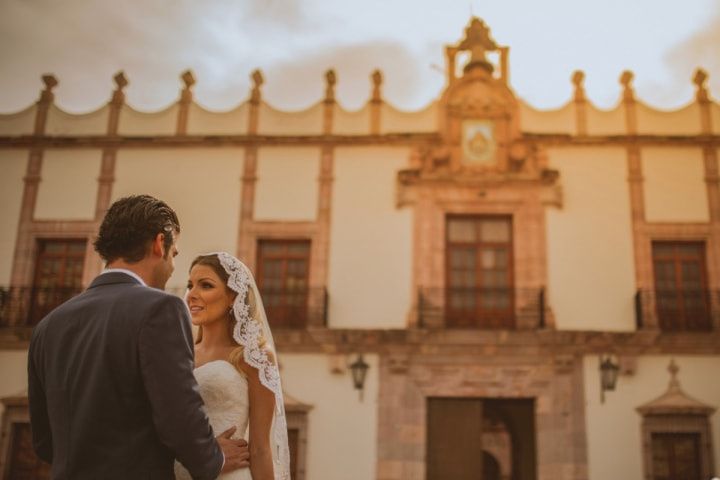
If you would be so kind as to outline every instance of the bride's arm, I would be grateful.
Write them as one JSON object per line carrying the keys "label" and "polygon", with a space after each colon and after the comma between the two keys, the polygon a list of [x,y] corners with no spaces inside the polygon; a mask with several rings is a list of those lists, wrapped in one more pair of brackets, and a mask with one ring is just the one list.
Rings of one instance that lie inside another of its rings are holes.
{"label": "bride's arm", "polygon": [[275,404],[275,397],[272,391],[263,386],[260,381],[258,370],[248,365],[241,359],[236,366],[247,376],[249,388],[249,430],[250,468],[253,480],[274,480],[273,462],[270,438]]}

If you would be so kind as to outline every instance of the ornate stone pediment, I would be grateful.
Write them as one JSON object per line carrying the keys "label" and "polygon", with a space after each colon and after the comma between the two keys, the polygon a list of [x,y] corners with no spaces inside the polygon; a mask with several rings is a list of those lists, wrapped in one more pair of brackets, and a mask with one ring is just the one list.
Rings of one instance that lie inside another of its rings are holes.
{"label": "ornate stone pediment", "polygon": [[517,110],[517,102],[512,92],[505,84],[489,75],[483,70],[472,70],[447,90],[445,100],[446,114],[466,118],[493,118],[514,116]]}
{"label": "ornate stone pediment", "polygon": [[[415,151],[411,168],[398,173],[398,204],[412,203],[420,191],[452,185],[462,188],[493,189],[515,186],[539,189],[541,201],[547,204],[560,205],[562,200],[558,179],[558,172],[548,168],[546,156],[532,140],[523,137],[519,121],[519,104],[507,81],[508,48],[499,45],[491,38],[490,31],[482,20],[473,18],[465,31],[465,37],[455,45],[446,46],[448,85],[440,101],[439,116],[440,143]],[[456,60],[461,52],[470,55],[460,72]],[[499,65],[494,65],[488,55],[499,54]]]}

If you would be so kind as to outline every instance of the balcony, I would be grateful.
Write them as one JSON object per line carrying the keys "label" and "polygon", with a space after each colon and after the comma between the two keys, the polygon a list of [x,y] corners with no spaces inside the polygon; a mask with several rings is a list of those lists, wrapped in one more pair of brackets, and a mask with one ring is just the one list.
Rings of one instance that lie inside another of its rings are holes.
{"label": "balcony", "polygon": [[528,330],[546,327],[545,288],[433,288],[421,287],[418,292],[418,327],[423,328],[463,328],[486,329],[509,329]]}
{"label": "balcony", "polygon": [[704,332],[716,330],[720,324],[720,291],[706,290],[638,290],[635,296],[635,312],[637,329],[652,328],[656,325],[661,331],[676,332]]}
{"label": "balcony", "polygon": [[51,287],[47,288],[35,287],[0,287],[0,328],[32,328],[46,315],[52,310],[67,300],[82,292],[82,287]]}

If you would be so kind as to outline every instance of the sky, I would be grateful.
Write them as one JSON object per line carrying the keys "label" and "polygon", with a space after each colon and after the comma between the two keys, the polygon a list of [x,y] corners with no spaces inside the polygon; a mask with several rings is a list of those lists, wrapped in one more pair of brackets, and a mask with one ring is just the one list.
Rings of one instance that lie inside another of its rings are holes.
{"label": "sky", "polygon": [[571,74],[578,68],[586,72],[585,88],[590,101],[602,108],[612,108],[620,99],[619,77],[626,68],[635,72],[635,90],[639,99],[659,109],[676,109],[693,100],[694,88],[691,79],[697,66],[708,71],[711,96],[720,99],[720,0],[451,0],[0,0],[0,113],[19,111],[36,101],[42,88],[41,75],[48,72],[57,75],[56,104],[68,112],[79,113],[95,110],[110,100],[115,72],[123,70],[128,78],[127,103],[139,110],[155,112],[178,99],[181,73],[190,68],[196,76],[195,101],[210,110],[230,110],[249,97],[251,71],[259,67],[264,73],[263,100],[284,111],[303,109],[323,98],[325,70],[333,67],[337,73],[336,97],[347,110],[357,110],[368,100],[371,88],[370,75],[377,67],[384,72],[384,100],[403,110],[418,110],[439,96],[444,86],[444,46],[459,42],[472,14],[486,21],[497,44],[510,46],[510,81],[515,94],[538,109],[552,109],[565,104],[572,96]]}

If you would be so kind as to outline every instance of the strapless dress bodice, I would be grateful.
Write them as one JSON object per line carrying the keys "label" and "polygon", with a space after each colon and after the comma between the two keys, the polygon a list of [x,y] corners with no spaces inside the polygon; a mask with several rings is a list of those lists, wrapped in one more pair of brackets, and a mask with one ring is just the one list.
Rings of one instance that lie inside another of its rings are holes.
{"label": "strapless dress bodice", "polygon": [[[215,436],[219,435],[231,427],[236,425],[237,429],[232,438],[246,438],[249,419],[249,404],[248,385],[246,377],[231,364],[224,360],[216,360],[203,364],[194,370],[194,374],[198,383],[201,396],[205,404],[207,414]],[[223,480],[252,480],[249,469],[245,468],[217,477]],[[176,461],[175,466],[175,473],[178,480],[191,479],[190,474]]]}

